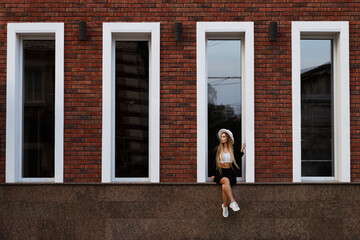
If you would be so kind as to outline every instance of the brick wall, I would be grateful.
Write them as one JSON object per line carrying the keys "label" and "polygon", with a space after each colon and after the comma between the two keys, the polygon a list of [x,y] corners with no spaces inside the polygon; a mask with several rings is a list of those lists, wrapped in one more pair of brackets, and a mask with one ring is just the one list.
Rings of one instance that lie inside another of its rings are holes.
{"label": "brick wall", "polygon": [[[5,182],[6,92],[6,23],[11,22],[65,22],[65,95],[64,178],[65,182],[101,182],[102,70],[102,22],[161,22],[161,63],[160,82],[161,94],[160,173],[162,182],[196,182],[196,22],[201,21],[254,21],[255,40],[255,160],[256,182],[290,182],[292,178],[292,153],[291,54],[291,21],[350,21],[350,69],[351,151],[352,181],[360,181],[360,82],[359,34],[360,4],[350,0],[317,0],[299,1],[276,0],[271,2],[260,0],[242,0],[237,3],[228,3],[224,0],[203,1],[174,0],[158,1],[116,1],[84,0],[80,1],[40,0],[3,0],[0,4],[0,166],[0,182]],[[88,41],[78,41],[78,21],[87,21]],[[278,41],[270,42],[268,38],[269,24],[272,20],[278,23]],[[173,36],[175,22],[181,22],[183,26],[183,42],[175,42]]]}

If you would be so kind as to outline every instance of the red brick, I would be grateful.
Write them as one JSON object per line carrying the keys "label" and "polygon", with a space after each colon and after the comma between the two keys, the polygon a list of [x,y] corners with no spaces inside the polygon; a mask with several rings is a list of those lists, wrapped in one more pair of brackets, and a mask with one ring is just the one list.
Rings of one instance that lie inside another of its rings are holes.
{"label": "red brick", "polygon": [[[210,3],[203,1],[190,2],[186,0],[167,1],[163,3],[153,0],[144,3],[127,0],[121,2],[112,0],[104,4],[81,0],[81,7],[74,3],[66,3],[56,0],[5,0],[0,11],[0,38],[4,44],[0,45],[0,84],[2,89],[0,122],[5,124],[6,94],[6,22],[65,22],[65,86],[64,172],[65,182],[101,182],[102,106],[102,23],[114,21],[161,22],[161,46],[160,85],[161,89],[160,176],[162,182],[196,182],[197,156],[196,144],[188,139],[196,139],[197,124],[196,119],[196,21],[254,21],[255,53],[255,162],[256,182],[292,181],[292,118],[291,65],[291,21],[307,20],[326,21],[350,21],[350,60],[352,65],[360,63],[359,51],[355,51],[360,44],[359,27],[359,3],[348,1],[342,5],[326,0],[290,1],[278,0],[267,3],[261,0],[246,0],[236,3],[219,0],[215,0]],[[360,71],[357,64],[350,68],[351,106],[351,178],[353,182],[360,182],[360,150],[359,131],[360,102],[358,101],[360,93]],[[183,23],[183,42],[175,42],[173,38],[173,24],[176,20]],[[269,42],[268,37],[269,21],[278,22],[278,42]],[[88,41],[78,41],[78,24],[80,20],[86,21],[88,28]],[[0,182],[5,182],[5,145],[0,150]],[[6,125],[0,123],[0,142],[5,143]],[[89,116],[88,120],[81,119],[82,116]],[[168,172],[172,168],[176,172]]]}

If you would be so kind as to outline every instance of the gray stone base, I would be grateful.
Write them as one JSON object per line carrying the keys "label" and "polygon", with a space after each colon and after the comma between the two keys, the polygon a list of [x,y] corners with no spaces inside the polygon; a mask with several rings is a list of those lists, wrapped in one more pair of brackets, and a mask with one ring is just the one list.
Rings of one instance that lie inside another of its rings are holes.
{"label": "gray stone base", "polygon": [[150,239],[360,239],[360,184],[254,184],[239,184],[233,187],[233,192],[241,210],[235,213],[231,211],[227,219],[222,218],[221,205],[221,188],[214,184],[0,184],[0,239]]}

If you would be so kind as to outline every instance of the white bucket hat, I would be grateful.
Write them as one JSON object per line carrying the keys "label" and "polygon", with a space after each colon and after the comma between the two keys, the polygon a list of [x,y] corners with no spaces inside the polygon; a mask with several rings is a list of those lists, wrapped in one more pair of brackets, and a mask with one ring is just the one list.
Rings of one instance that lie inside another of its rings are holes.
{"label": "white bucket hat", "polygon": [[227,129],[220,129],[218,133],[218,137],[220,141],[222,133],[224,133],[224,132],[228,134],[228,136],[232,139],[232,143],[234,144],[234,140],[233,135],[231,131]]}

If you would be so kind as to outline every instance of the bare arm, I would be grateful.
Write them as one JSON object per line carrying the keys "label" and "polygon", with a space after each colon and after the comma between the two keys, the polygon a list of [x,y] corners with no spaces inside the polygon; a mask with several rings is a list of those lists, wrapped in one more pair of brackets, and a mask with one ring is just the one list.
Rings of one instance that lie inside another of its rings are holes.
{"label": "bare arm", "polygon": [[244,152],[246,145],[246,144],[245,142],[242,146],[240,151],[243,152]]}

